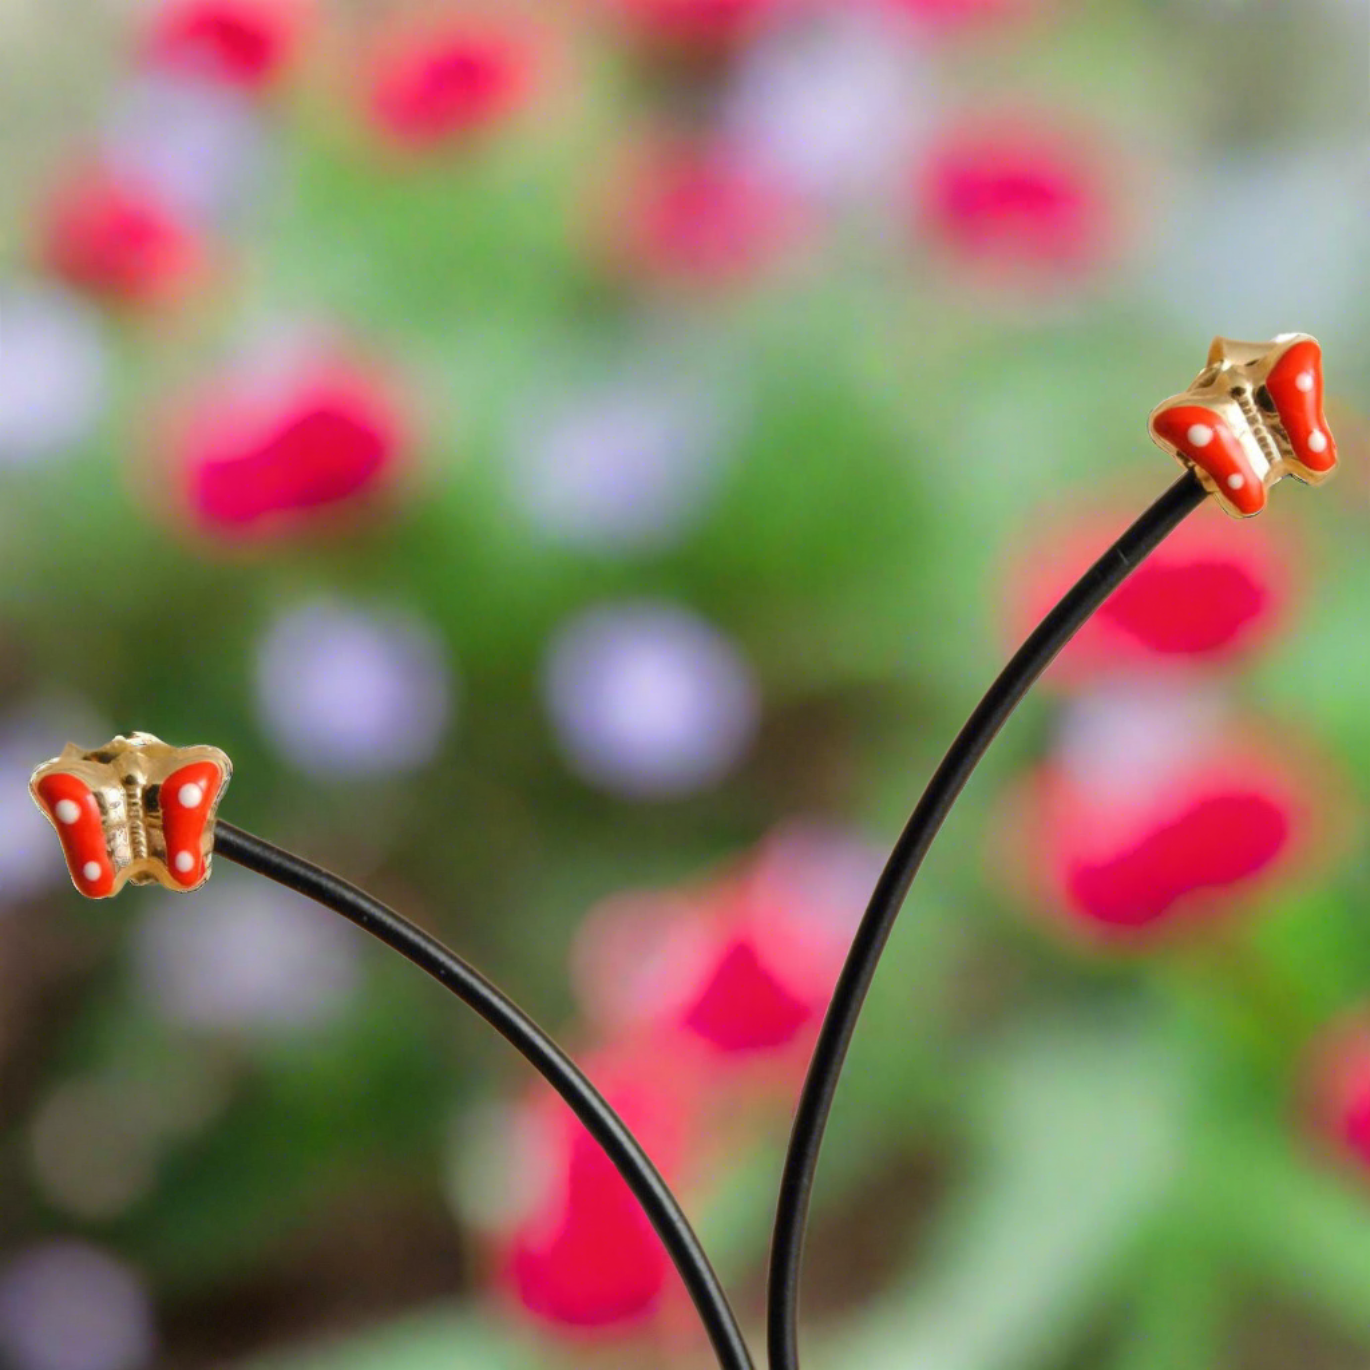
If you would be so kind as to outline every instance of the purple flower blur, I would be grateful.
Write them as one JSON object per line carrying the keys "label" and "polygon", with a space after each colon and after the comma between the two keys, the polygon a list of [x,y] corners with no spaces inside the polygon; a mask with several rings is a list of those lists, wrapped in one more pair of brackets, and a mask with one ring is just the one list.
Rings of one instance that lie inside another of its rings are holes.
{"label": "purple flower blur", "polygon": [[4,342],[0,349],[0,468],[29,464],[64,452],[89,437],[102,416],[107,390],[107,349],[96,310],[57,285],[12,280],[0,283],[0,316],[3,320]]}
{"label": "purple flower blur", "polygon": [[454,686],[443,645],[429,626],[401,609],[372,609],[321,597],[289,608],[270,626],[260,647],[256,677],[258,711],[264,731],[292,764],[315,776],[409,772],[430,760],[440,745],[451,715]]}
{"label": "purple flower blur", "polygon": [[139,1278],[128,1268],[92,1245],[74,1241],[55,1241],[23,1251],[0,1274],[0,1353],[14,1370],[138,1370],[153,1363],[155,1335],[149,1299]]}
{"label": "purple flower blur", "polygon": [[546,702],[561,749],[572,769],[588,782],[624,796],[661,799],[685,795],[719,783],[741,760],[755,737],[760,702],[751,669],[736,647],[712,626],[683,607],[666,603],[638,601],[601,606],[587,611],[563,626],[550,646],[545,675]]}
{"label": "purple flower blur", "polygon": [[917,48],[895,40],[875,10],[834,11],[815,14],[809,23],[784,27],[760,41],[744,59],[726,111],[731,132],[743,157],[802,192],[827,197],[892,188],[937,114],[938,96]]}
{"label": "purple flower blur", "polygon": [[526,422],[516,452],[514,496],[530,522],[548,539],[592,549],[628,552],[668,546],[687,533],[702,513],[719,475],[719,447],[723,420],[717,400],[705,387],[645,373],[588,389],[580,394],[556,400]]}
{"label": "purple flower blur", "polygon": [[303,897],[238,873],[218,870],[213,884],[197,895],[190,916],[183,908],[160,905],[151,909],[138,926],[132,951],[138,987],[166,1020],[191,1029],[272,1033],[309,1030],[325,1024],[344,1009],[359,980],[358,950],[355,939],[338,920]]}
{"label": "purple flower blur", "polygon": [[110,167],[154,188],[165,202],[201,222],[232,219],[245,210],[267,162],[267,138],[261,115],[247,97],[230,89],[162,75],[144,79],[130,86],[113,112],[105,137],[104,160]]}

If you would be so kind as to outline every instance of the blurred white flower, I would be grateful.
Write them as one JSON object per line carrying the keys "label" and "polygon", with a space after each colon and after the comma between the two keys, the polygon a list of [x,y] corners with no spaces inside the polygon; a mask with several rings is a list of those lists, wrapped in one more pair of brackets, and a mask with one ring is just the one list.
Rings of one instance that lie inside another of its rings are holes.
{"label": "blurred white flower", "polygon": [[301,769],[316,775],[380,774],[412,770],[428,761],[439,748],[451,714],[454,685],[442,642],[427,624],[400,609],[371,609],[324,598],[292,606],[270,626],[260,647],[256,675],[257,706],[263,728],[288,759]]}
{"label": "blurred white flower", "polygon": [[341,920],[304,897],[258,879],[219,870],[212,884],[196,894],[192,909],[162,905],[152,908],[138,924],[132,944],[134,971],[142,992],[166,1020],[191,1029],[272,1033],[305,1030],[324,1025],[344,1010],[360,979],[358,943]]}
{"label": "blurred white flower", "polygon": [[93,1222],[117,1217],[143,1198],[154,1184],[155,1138],[133,1107],[117,1079],[89,1075],[63,1082],[41,1100],[29,1123],[29,1159],[34,1180],[46,1199],[60,1210]]}
{"label": "blurred white flower", "polygon": [[1221,732],[1225,712],[1219,694],[1199,687],[1178,691],[1169,682],[1140,678],[1129,681],[1116,681],[1073,697],[1060,714],[1054,750],[1055,757],[1072,781],[1104,802],[1122,806],[1130,799],[1147,803],[1157,784],[1202,753]]}
{"label": "blurred white flower", "polygon": [[717,482],[723,425],[717,398],[702,385],[635,375],[550,404],[527,420],[514,444],[513,495],[531,523],[551,540],[600,549],[630,551],[668,545],[686,534],[701,515]]}
{"label": "blurred white flower", "polygon": [[563,626],[551,644],[545,671],[546,702],[559,743],[571,767],[588,782],[622,794],[646,798],[664,798],[687,794],[717,783],[740,762],[752,742],[758,722],[759,701],[752,671],[736,647],[708,623],[681,607],[665,603],[631,602],[589,609]]}
{"label": "blurred white flower", "polygon": [[34,803],[27,785],[35,767],[57,755],[69,740],[92,746],[108,738],[111,730],[80,704],[53,699],[44,703],[21,706],[0,717],[0,912],[67,880],[67,872],[59,844],[49,824]]}
{"label": "blurred white flower", "polygon": [[137,1370],[150,1364],[156,1349],[151,1303],[141,1281],[129,1268],[94,1246],[74,1241],[56,1241],[22,1251],[0,1274],[0,1359],[16,1370]]}
{"label": "blurred white flower", "polygon": [[229,1105],[233,1088],[227,1062],[202,1054],[192,1042],[178,1052],[168,1037],[155,1060],[129,1072],[120,1069],[66,1077],[38,1100],[28,1124],[28,1149],[31,1174],[38,1189],[52,1206],[87,1222],[116,1218],[145,1198],[155,1185],[158,1164],[168,1146],[205,1128]]}
{"label": "blurred white flower", "polygon": [[557,1153],[553,1139],[526,1106],[508,1101],[490,1102],[473,1107],[465,1101],[449,1127],[444,1189],[453,1212],[466,1223],[489,1235],[512,1231],[547,1203],[557,1183]]}
{"label": "blurred white flower", "polygon": [[[1334,146],[1318,153],[1295,147],[1284,152],[1228,153],[1219,161],[1207,161],[1176,178],[1156,227],[1159,256],[1156,272],[1146,274],[1147,286],[1185,328],[1211,334],[1217,319],[1225,337],[1266,338],[1294,329],[1314,333],[1327,348],[1338,338],[1354,339],[1370,274],[1366,267],[1365,226],[1370,207],[1364,148]],[[1259,275],[1260,289],[1251,289],[1253,271]]]}
{"label": "blurred white flower", "polygon": [[115,169],[154,187],[169,204],[204,221],[234,218],[246,208],[265,165],[267,142],[261,116],[245,94],[215,85],[162,76],[143,79],[130,86],[115,107],[104,132],[104,158]]}
{"label": "blurred white flower", "polygon": [[725,114],[731,135],[743,157],[802,192],[827,197],[885,189],[908,167],[915,147],[936,120],[939,103],[930,66],[904,35],[893,36],[873,5],[864,11],[835,8],[815,14],[809,24],[784,26],[754,46],[743,62]]}
{"label": "blurred white flower", "polygon": [[11,280],[0,283],[0,466],[29,464],[72,447],[90,435],[101,418],[107,396],[107,360],[105,340],[94,309],[57,286],[39,282]]}

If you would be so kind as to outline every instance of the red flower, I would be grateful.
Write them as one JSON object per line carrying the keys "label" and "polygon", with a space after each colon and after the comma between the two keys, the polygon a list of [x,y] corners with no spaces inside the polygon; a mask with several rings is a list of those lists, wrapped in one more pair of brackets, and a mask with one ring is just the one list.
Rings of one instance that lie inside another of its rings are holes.
{"label": "red flower", "polygon": [[[658,1313],[669,1295],[681,1292],[664,1248],[628,1187],[599,1147],[560,1100],[543,1087],[522,1108],[510,1154],[522,1159],[525,1172],[512,1177],[525,1201],[523,1214],[501,1240],[500,1280],[521,1308],[540,1322],[567,1333],[620,1335],[638,1330]],[[588,1075],[641,1141],[668,1182],[678,1183],[685,1159],[701,1083],[684,1062],[667,1062],[656,1051],[620,1050],[595,1054],[583,1063]]]}
{"label": "red flower", "polygon": [[1331,1147],[1338,1156],[1363,1170],[1370,1171],[1370,1013],[1362,1009],[1348,1015],[1324,1031],[1310,1053],[1303,1081],[1308,1117],[1316,1136]]}
{"label": "red flower", "polygon": [[390,484],[406,444],[405,429],[387,389],[370,374],[336,360],[316,359],[276,377],[233,377],[189,406],[173,433],[176,475],[190,520],[197,529],[220,537],[239,539],[292,531],[324,514],[356,505]]}
{"label": "red flower", "polygon": [[203,264],[199,235],[147,185],[98,166],[88,166],[67,177],[51,198],[41,228],[41,256],[51,271],[73,285],[111,302],[146,305],[162,302],[182,291]]}
{"label": "red flower", "polygon": [[929,153],[916,185],[918,215],[926,231],[959,261],[985,275],[1056,279],[1090,270],[1102,261],[1114,236],[1114,213],[1100,158],[1086,151],[1087,140],[1078,134],[1063,134],[1025,117],[992,122],[978,121],[951,130]]}
{"label": "red flower", "polygon": [[1014,798],[1012,854],[998,863],[1025,873],[1038,903],[1067,927],[1098,940],[1127,941],[1192,928],[1210,921],[1287,873],[1296,858],[1322,837],[1311,796],[1325,790],[1235,735],[1216,732],[1213,711],[1202,703],[1183,719],[1173,704],[1098,698],[1084,702],[1067,721],[1066,741],[1057,754],[1028,777]]}
{"label": "red flower", "polygon": [[527,100],[533,85],[535,56],[533,44],[525,33],[466,21],[440,28],[402,31],[382,43],[369,77],[368,110],[373,123],[392,143],[419,150],[460,142],[494,127]]}
{"label": "red flower", "polygon": [[739,283],[762,273],[795,248],[805,228],[802,209],[795,197],[717,150],[675,144],[653,149],[629,165],[617,195],[611,197],[608,243],[612,267],[624,269],[629,275],[679,284],[724,286]]}
{"label": "red flower", "polygon": [[146,59],[155,66],[249,92],[260,92],[276,80],[295,54],[309,14],[306,0],[166,0],[152,15],[146,41]]}
{"label": "red flower", "polygon": [[577,960],[585,1005],[611,1030],[653,1030],[687,1038],[713,1057],[740,1061],[772,1055],[807,1041],[823,1013],[852,934],[874,886],[879,866],[875,852],[846,838],[802,827],[774,834],[741,869],[694,891],[623,896],[607,902],[586,924]]}
{"label": "red flower", "polygon": [[[1203,510],[1183,523],[1115,592],[1060,657],[1047,679],[1060,685],[1109,675],[1227,665],[1262,648],[1285,625],[1291,594],[1289,566],[1298,564],[1259,523],[1239,523],[1216,510]],[[1011,635],[1019,641],[1112,541],[1131,517],[1125,509],[1052,523],[1045,533],[1036,531],[1005,582],[1012,587]]]}
{"label": "red flower", "polygon": [[695,55],[711,55],[726,51],[751,37],[781,8],[786,0],[600,0],[605,7],[636,40],[650,47]]}

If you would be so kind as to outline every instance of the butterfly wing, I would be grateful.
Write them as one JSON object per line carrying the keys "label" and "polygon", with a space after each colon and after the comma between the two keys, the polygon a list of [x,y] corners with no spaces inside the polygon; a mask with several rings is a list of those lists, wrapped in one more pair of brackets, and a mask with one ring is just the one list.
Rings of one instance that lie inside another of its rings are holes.
{"label": "butterfly wing", "polygon": [[189,889],[196,887],[207,878],[212,847],[212,822],[218,802],[227,781],[227,768],[216,760],[204,759],[181,766],[167,775],[160,785],[157,802],[161,817],[166,875],[176,888]]}
{"label": "butterfly wing", "polygon": [[73,883],[79,892],[92,899],[112,896],[122,885],[123,863],[117,843],[111,841],[106,815],[97,796],[97,786],[73,770],[55,769],[35,775],[32,788],[36,801],[57,832]]}
{"label": "butterfly wing", "polygon": [[1290,464],[1300,477],[1312,484],[1319,483],[1330,475],[1337,463],[1337,450],[1323,413],[1323,381],[1321,348],[1313,338],[1302,338],[1290,344],[1272,367],[1266,380],[1266,386],[1288,437],[1293,457]]}
{"label": "butterfly wing", "polygon": [[1191,402],[1183,396],[1160,407],[1153,413],[1150,426],[1153,440],[1195,470],[1205,486],[1228,511],[1240,517],[1246,517],[1260,512],[1266,504],[1266,485],[1258,476],[1230,423],[1217,409]]}

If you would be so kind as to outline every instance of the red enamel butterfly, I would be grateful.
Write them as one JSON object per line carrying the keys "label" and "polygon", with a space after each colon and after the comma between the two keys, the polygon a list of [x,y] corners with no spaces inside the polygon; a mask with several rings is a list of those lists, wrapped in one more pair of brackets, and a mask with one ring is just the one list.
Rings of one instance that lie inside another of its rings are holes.
{"label": "red enamel butterfly", "polygon": [[1315,486],[1329,478],[1337,465],[1337,450],[1323,414],[1322,358],[1319,343],[1307,334],[1282,334],[1271,342],[1247,343],[1216,337],[1210,349],[1207,366],[1187,391],[1164,402],[1150,416],[1152,439],[1190,468],[1229,513],[1246,518],[1265,508],[1268,489],[1287,473]]}
{"label": "red enamel butterfly", "polygon": [[91,898],[104,898],[116,894],[127,883],[158,883],[172,890],[192,890],[204,882],[210,874],[215,811],[232,774],[231,762],[223,752],[211,746],[175,748],[146,733],[136,732],[89,752],[69,743],[60,756],[36,769],[29,784],[35,801],[56,828],[76,890]]}

